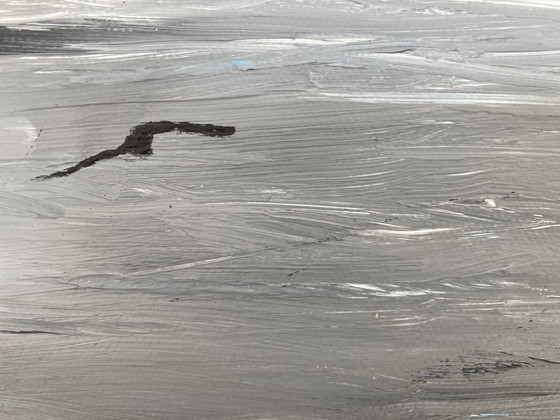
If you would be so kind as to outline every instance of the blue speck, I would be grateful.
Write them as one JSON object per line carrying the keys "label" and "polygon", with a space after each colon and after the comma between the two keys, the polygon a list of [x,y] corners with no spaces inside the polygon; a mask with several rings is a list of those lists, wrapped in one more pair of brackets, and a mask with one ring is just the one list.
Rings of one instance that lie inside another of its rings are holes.
{"label": "blue speck", "polygon": [[237,60],[232,62],[238,69],[247,69],[252,63],[249,61],[241,60]]}

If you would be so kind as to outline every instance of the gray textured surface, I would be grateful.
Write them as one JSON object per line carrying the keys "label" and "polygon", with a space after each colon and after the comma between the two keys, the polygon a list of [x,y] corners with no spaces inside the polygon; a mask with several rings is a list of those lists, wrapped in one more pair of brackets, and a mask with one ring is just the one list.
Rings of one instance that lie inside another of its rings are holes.
{"label": "gray textured surface", "polygon": [[[559,181],[560,4],[556,1],[250,1],[29,1],[3,0],[0,20],[1,141],[0,176],[0,419],[437,419],[511,417],[522,419],[560,419]],[[236,135],[218,140],[194,135],[163,134],[155,137],[155,154],[146,159],[120,155],[64,178],[32,182],[34,176],[58,171],[102,150],[117,147],[135,124],[159,119],[236,126]]]}

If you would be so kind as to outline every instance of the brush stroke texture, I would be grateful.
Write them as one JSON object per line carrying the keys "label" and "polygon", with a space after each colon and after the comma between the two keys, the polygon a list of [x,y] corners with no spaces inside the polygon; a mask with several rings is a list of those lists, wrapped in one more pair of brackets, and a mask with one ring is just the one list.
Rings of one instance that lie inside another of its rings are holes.
{"label": "brush stroke texture", "polygon": [[[0,18],[2,96],[0,104],[0,331],[0,419],[64,419],[455,419],[499,415],[522,419],[558,419],[560,411],[558,353],[560,308],[559,263],[560,219],[559,180],[560,6],[551,0],[442,1],[246,0],[207,1],[3,0]],[[148,160],[121,155],[52,182],[31,182],[37,174],[60,171],[117,144],[139,121],[181,121],[185,120],[235,126],[238,132],[223,142],[192,135],[188,141],[172,132],[156,134],[157,150]]]}

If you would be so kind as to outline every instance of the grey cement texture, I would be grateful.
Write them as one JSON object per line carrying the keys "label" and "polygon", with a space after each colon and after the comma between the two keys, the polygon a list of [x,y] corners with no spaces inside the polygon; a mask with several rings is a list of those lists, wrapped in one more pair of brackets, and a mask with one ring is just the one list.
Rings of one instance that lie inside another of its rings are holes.
{"label": "grey cement texture", "polygon": [[[560,1],[290,0],[52,0],[38,1],[2,0],[0,12],[0,419],[65,419],[379,419],[383,420],[500,418],[560,420],[560,96]],[[141,124],[163,122],[236,127],[224,137],[170,130],[145,132],[154,153],[118,148]],[[89,162],[70,174],[64,170]]]}

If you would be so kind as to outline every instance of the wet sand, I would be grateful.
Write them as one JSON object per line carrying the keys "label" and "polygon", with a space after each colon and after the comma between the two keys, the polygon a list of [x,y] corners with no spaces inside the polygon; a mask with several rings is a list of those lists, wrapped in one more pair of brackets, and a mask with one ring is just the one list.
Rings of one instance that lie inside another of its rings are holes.
{"label": "wet sand", "polygon": [[[473,418],[560,419],[560,286],[559,282],[560,204],[558,183],[560,7],[553,1],[442,1],[437,7],[422,1],[188,1],[47,1],[36,4],[4,0],[0,17],[0,151],[0,281],[0,419],[450,419]],[[235,134],[214,137],[176,132],[153,132],[153,153],[121,153],[65,176],[36,180],[37,176],[65,171],[102,151],[116,150],[132,128],[154,120],[235,127]]]}

